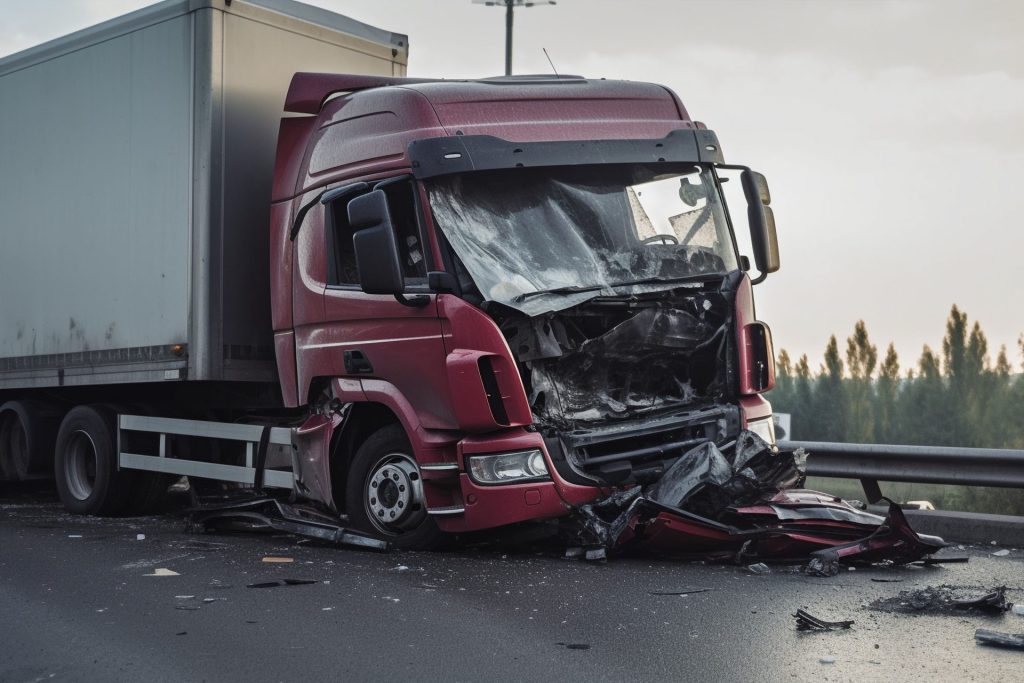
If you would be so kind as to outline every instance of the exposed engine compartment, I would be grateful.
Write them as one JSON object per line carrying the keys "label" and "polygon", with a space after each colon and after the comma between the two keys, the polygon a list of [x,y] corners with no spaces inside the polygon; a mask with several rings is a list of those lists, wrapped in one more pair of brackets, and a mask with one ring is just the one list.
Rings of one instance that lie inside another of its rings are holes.
{"label": "exposed engine compartment", "polygon": [[736,276],[642,295],[597,298],[570,308],[533,317],[506,310],[495,317],[517,360],[537,427],[544,435],[562,475],[579,483],[625,484],[655,480],[674,459],[695,445],[708,441],[722,443],[740,432],[739,413],[736,406],[732,333]]}

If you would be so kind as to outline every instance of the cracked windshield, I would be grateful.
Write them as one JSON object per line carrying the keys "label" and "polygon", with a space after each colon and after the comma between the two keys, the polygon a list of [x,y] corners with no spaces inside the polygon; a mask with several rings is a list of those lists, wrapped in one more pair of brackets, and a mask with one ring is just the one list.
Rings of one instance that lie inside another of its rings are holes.
{"label": "cracked windshield", "polygon": [[427,183],[431,206],[437,223],[461,259],[482,299],[499,302],[527,313],[561,309],[598,296],[652,291],[692,278],[726,273],[737,268],[737,259],[725,215],[710,169],[692,165],[667,173],[647,167],[580,167],[550,170],[485,172],[445,177]]}

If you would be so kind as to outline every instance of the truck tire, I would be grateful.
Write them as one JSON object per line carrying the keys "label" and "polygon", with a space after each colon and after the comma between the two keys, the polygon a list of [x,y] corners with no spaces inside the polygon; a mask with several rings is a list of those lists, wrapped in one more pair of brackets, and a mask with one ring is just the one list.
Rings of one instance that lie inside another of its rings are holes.
{"label": "truck tire", "polygon": [[0,405],[0,480],[21,481],[47,474],[52,465],[55,439],[61,416],[60,411],[48,404],[34,400],[13,400]]}
{"label": "truck tire", "polygon": [[[170,486],[178,477],[160,473],[134,470],[120,473],[124,480],[127,491],[123,512],[135,515],[146,515],[157,511],[167,499],[167,493]],[[117,415],[131,415],[152,416],[154,411],[143,405],[109,404],[105,406]]]}
{"label": "truck tire", "polygon": [[400,425],[388,425],[371,434],[356,451],[346,481],[346,510],[351,524],[358,530],[373,534],[390,542],[398,548],[420,550],[435,548],[440,544],[444,536],[427,512],[421,476],[406,435]]}
{"label": "truck tire", "polygon": [[119,471],[117,466],[116,437],[116,415],[109,407],[98,405],[74,407],[62,421],[57,437],[54,464],[56,484],[60,499],[68,511],[77,514],[115,514],[123,509],[128,499],[133,473]]}

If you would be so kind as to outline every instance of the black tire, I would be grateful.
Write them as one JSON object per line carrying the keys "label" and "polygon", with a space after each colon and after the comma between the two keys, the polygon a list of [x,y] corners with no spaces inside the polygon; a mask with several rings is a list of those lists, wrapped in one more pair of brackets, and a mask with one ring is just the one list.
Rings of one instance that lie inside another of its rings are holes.
{"label": "black tire", "polygon": [[89,405],[75,407],[67,414],[61,424],[56,441],[54,465],[56,484],[61,501],[70,513],[109,515],[119,513],[126,505],[133,480],[132,473],[118,471],[116,445],[116,414],[107,406]]}
{"label": "black tire", "polygon": [[[125,509],[129,514],[146,515],[158,511],[168,499],[168,489],[179,477],[154,472],[134,471],[131,475],[131,482]],[[122,471],[122,475],[130,474]]]}
{"label": "black tire", "polygon": [[23,431],[17,414],[10,410],[0,411],[0,481],[21,481],[27,473],[27,452],[23,444]]}
{"label": "black tire", "polygon": [[0,480],[21,481],[47,474],[52,466],[55,438],[61,415],[59,411],[48,404],[33,400],[13,400],[0,405]]}
{"label": "black tire", "polygon": [[[173,475],[136,470],[121,472],[120,476],[125,482],[125,486],[128,490],[123,512],[134,515],[145,515],[157,511],[167,499],[167,493],[170,486],[178,478]],[[147,407],[139,405],[115,404],[108,404],[106,407],[117,415],[134,415],[151,416],[155,413]]]}
{"label": "black tire", "polygon": [[[371,434],[355,452],[346,480],[345,501],[350,524],[359,530],[383,538],[400,549],[423,550],[439,547],[444,538],[434,519],[426,514],[426,507],[422,497],[422,481],[408,440],[400,425],[388,425]],[[380,501],[369,492],[377,488],[385,492]]]}

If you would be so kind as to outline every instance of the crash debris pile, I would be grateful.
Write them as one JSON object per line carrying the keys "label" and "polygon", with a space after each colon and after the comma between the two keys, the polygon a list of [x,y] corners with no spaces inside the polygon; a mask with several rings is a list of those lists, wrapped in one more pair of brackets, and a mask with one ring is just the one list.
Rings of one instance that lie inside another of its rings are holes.
{"label": "crash debris pile", "polygon": [[574,544],[619,551],[640,549],[671,557],[725,560],[746,563],[762,560],[808,562],[821,575],[837,574],[841,564],[868,564],[885,561],[900,565],[920,560],[946,546],[941,538],[914,533],[898,505],[891,504],[886,518],[869,513],[833,496],[801,488],[805,479],[795,452],[779,451],[750,431],[742,431],[735,441],[721,448],[708,441],[681,455],[654,483],[622,490],[577,510]]}
{"label": "crash debris pile", "polygon": [[873,609],[885,612],[911,614],[929,613],[938,614],[954,614],[972,611],[993,614],[1000,614],[1010,610],[1014,604],[1007,600],[1005,586],[980,589],[975,587],[940,585],[899,592],[896,596],[875,601],[872,605]]}

